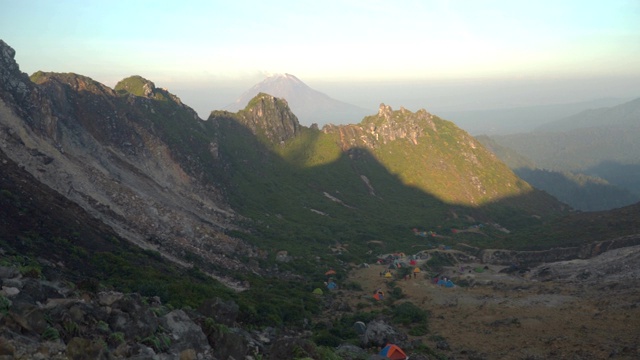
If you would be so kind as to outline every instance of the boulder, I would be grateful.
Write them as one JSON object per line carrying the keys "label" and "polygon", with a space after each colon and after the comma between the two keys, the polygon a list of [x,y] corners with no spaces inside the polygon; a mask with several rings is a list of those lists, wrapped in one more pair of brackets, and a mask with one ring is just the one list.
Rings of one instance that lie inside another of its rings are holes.
{"label": "boulder", "polygon": [[394,328],[383,320],[373,320],[367,324],[365,332],[361,337],[361,344],[363,348],[374,347],[380,347],[384,346],[389,342],[403,346],[407,339],[407,335],[399,332]]}
{"label": "boulder", "polygon": [[214,349],[213,353],[217,358],[224,359],[245,359],[248,355],[252,355],[259,350],[262,350],[260,346],[256,346],[256,344],[250,337],[248,333],[236,328],[233,328],[228,331],[221,331],[214,334],[213,339],[214,343],[213,347]]}
{"label": "boulder", "polygon": [[239,313],[239,307],[233,300],[225,301],[219,298],[205,300],[198,310],[203,316],[213,318],[218,323],[228,326],[233,326]]}
{"label": "boulder", "polygon": [[19,271],[16,267],[8,266],[0,266],[0,279],[11,279],[16,277],[19,275]]}
{"label": "boulder", "polygon": [[159,318],[160,325],[168,332],[171,339],[171,344],[168,353],[178,355],[183,352],[191,349],[197,353],[206,355],[211,352],[211,348],[208,343],[207,339],[201,328],[182,310],[175,310]]}
{"label": "boulder", "polygon": [[317,353],[315,344],[311,341],[296,337],[288,337],[276,340],[269,349],[269,355],[268,359],[275,360],[302,358],[306,358],[319,359],[320,357]]}
{"label": "boulder", "polygon": [[103,359],[105,360],[109,358],[105,348],[104,348],[103,344],[98,341],[93,341],[88,339],[77,337],[73,337],[67,345],[66,354],[69,359],[80,360],[99,360]]}

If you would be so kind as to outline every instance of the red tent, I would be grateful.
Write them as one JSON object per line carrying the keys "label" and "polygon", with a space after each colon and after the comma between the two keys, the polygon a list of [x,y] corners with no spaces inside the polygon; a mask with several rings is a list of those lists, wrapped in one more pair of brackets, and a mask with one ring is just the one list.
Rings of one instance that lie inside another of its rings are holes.
{"label": "red tent", "polygon": [[384,356],[392,360],[403,360],[407,359],[407,357],[405,353],[401,348],[394,344],[388,344],[383,348],[379,354],[380,355]]}

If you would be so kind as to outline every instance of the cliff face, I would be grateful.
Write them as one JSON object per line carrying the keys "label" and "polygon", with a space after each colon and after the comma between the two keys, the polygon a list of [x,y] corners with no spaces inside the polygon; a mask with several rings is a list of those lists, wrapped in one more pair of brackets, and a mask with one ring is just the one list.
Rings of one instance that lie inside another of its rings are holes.
{"label": "cliff face", "polygon": [[[223,233],[236,227],[232,224],[237,215],[229,208],[219,187],[212,180],[217,169],[215,129],[197,118],[194,111],[180,102],[177,97],[139,77],[123,80],[123,85],[113,90],[89,78],[75,74],[35,73],[31,80],[21,71],[13,58],[15,52],[5,43],[0,41],[0,145],[3,152],[39,180],[78,204],[93,216],[112,227],[122,236],[144,248],[152,249],[179,263],[187,263],[185,257],[200,257],[204,263],[215,264],[210,268],[244,268],[242,264],[229,255],[255,256],[255,249]],[[139,96],[135,93],[138,83],[142,91]]]}

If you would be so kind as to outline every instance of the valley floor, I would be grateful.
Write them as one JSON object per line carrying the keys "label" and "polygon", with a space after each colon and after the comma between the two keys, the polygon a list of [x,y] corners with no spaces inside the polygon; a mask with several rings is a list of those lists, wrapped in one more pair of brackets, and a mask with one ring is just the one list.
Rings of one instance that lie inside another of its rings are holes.
{"label": "valley floor", "polygon": [[[438,350],[450,358],[465,359],[639,359],[640,354],[640,279],[636,276],[623,279],[607,277],[603,280],[579,281],[558,279],[545,281],[524,275],[511,275],[499,272],[504,268],[490,265],[481,273],[469,270],[486,264],[459,264],[465,268],[447,268],[449,277],[459,281],[464,278],[474,286],[446,288],[437,285],[423,273],[408,280],[396,280],[395,285],[401,288],[405,298],[399,301],[409,301],[420,307],[430,311],[429,334],[423,337],[422,341],[434,350],[443,339],[450,347]],[[354,269],[348,280],[362,286],[362,291],[346,292],[353,307],[371,304],[362,311],[380,309],[383,305],[370,300],[373,291],[380,287],[387,293],[389,280],[379,275],[387,267],[382,265],[372,265],[371,268]],[[573,271],[565,265],[565,271]]]}

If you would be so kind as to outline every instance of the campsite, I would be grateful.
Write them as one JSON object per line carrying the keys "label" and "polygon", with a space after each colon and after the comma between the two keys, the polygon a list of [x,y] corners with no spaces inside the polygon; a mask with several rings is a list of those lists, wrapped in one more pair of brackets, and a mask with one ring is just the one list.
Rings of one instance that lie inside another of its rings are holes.
{"label": "campsite", "polygon": [[[385,308],[405,302],[411,303],[429,312],[428,332],[421,336],[408,336],[407,344],[416,339],[435,350],[444,358],[467,359],[536,359],[569,358],[578,353],[584,358],[603,358],[626,359],[639,358],[638,345],[640,341],[640,294],[637,290],[640,269],[629,271],[628,262],[640,256],[640,246],[606,253],[588,260],[574,260],[540,265],[524,272],[510,271],[510,266],[491,265],[471,260],[440,268],[439,278],[451,280],[456,285],[448,287],[437,284],[428,262],[435,252],[452,250],[432,250],[431,255],[417,260],[417,277],[399,277],[399,269],[389,269],[389,265],[380,263],[363,266],[354,265],[345,283],[356,284],[363,290],[341,290],[335,294],[359,311],[383,313]],[[408,263],[412,260],[408,256],[395,259],[397,263]],[[387,296],[392,292],[401,294],[400,299]],[[379,292],[386,294],[381,299],[373,297]],[[403,347],[408,355],[412,351]]]}

